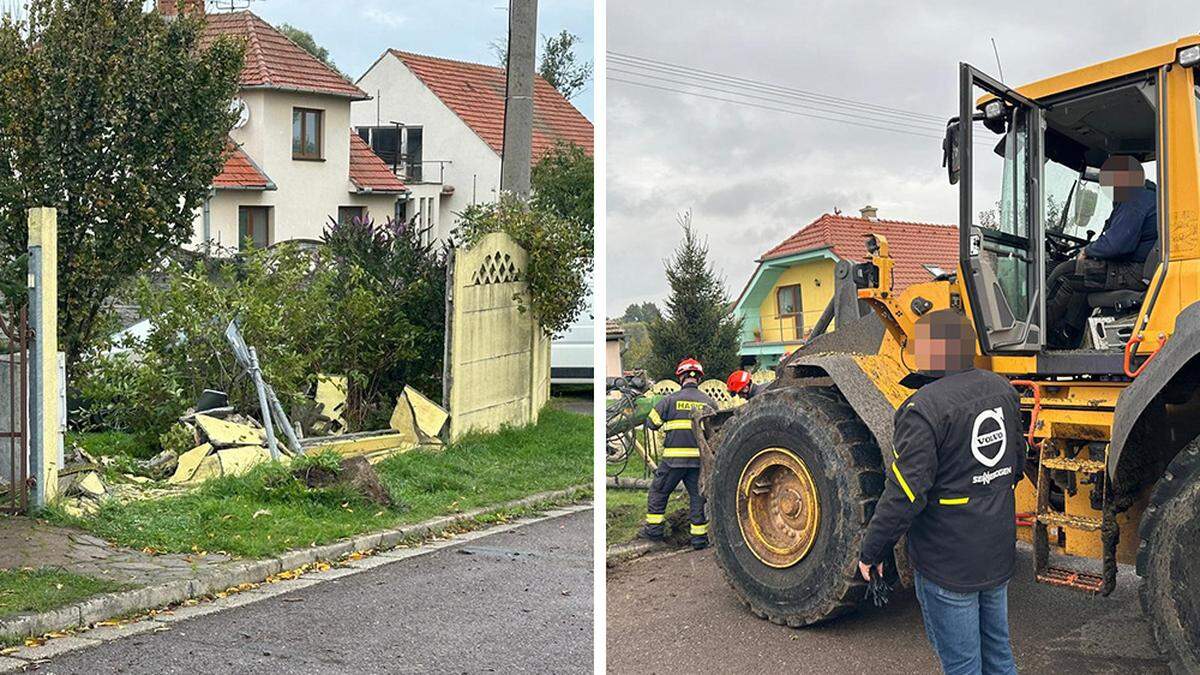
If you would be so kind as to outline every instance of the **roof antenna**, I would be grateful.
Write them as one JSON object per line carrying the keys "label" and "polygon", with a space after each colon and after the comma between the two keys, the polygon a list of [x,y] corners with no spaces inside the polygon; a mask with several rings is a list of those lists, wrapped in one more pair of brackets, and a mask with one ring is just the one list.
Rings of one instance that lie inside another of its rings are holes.
{"label": "roof antenna", "polygon": [[1002,83],[1004,81],[1004,77],[999,55],[998,51],[994,37],[992,37],[991,42],[997,63],[999,74],[999,78]]}
{"label": "roof antenna", "polygon": [[208,0],[214,9],[219,12],[231,12],[248,9],[252,0]]}

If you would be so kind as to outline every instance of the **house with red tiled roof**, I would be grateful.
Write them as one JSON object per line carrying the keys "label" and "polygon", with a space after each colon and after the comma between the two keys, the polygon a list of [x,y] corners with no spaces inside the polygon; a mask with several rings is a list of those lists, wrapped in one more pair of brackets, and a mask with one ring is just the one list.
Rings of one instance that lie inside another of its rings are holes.
{"label": "house with red tiled roof", "polygon": [[957,266],[959,240],[957,226],[879,219],[875,207],[866,206],[858,217],[835,214],[824,214],[764,253],[735,303],[734,313],[744,320],[741,353],[744,361],[757,363],[761,367],[773,367],[806,336],[832,298],[834,291],[834,266],[839,259],[863,263],[867,255],[865,244],[867,234],[876,233],[886,237],[894,260],[893,289],[899,291],[912,284],[933,279],[926,265],[952,272]]}
{"label": "house with red tiled roof", "polygon": [[[288,239],[317,239],[332,217],[341,220],[364,215],[380,220],[395,216],[398,201],[409,193],[405,185],[362,139],[350,131],[351,103],[370,100],[368,94],[310,54],[251,11],[208,13],[201,44],[226,36],[245,42],[245,62],[239,78],[239,91],[233,103],[240,116],[229,136],[223,169],[213,181],[209,199],[196,217],[192,245],[203,246],[206,242],[227,249],[240,248],[250,242],[261,247]],[[156,10],[168,18],[176,14],[176,0],[158,0]],[[204,2],[193,2],[184,11],[203,12]]]}
{"label": "house with red tiled roof", "polygon": [[[358,101],[352,104],[352,122],[355,129],[387,163],[392,164],[411,192],[406,212],[434,225],[437,233],[444,238],[454,226],[455,215],[473,204],[494,201],[498,196],[503,135],[506,74],[503,68],[411,53],[392,49],[384,52],[356,84],[373,98],[369,101]],[[560,140],[575,144],[592,154],[594,126],[549,83],[535,75],[532,150],[535,163]]]}

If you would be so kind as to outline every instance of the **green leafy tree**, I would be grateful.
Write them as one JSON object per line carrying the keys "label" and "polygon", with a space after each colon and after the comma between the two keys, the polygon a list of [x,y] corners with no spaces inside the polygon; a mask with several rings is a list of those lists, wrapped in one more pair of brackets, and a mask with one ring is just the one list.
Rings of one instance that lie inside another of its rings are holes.
{"label": "green leafy tree", "polygon": [[[591,80],[594,68],[592,62],[578,60],[575,53],[575,47],[581,40],[579,36],[564,30],[557,35],[542,37],[541,56],[537,72],[567,99],[571,99],[583,90]],[[507,38],[503,38],[491,41],[490,46],[500,66],[506,68],[508,55]]]}
{"label": "green leafy tree", "polygon": [[645,323],[650,323],[662,317],[661,313],[657,306],[652,302],[647,301],[639,304],[637,303],[628,305],[623,315],[620,320],[623,323],[632,323],[636,322]]}
{"label": "green leafy tree", "polygon": [[689,212],[679,218],[684,238],[666,265],[666,274],[671,291],[663,318],[655,320],[649,326],[651,344],[650,374],[656,378],[671,377],[678,362],[687,357],[698,359],[710,377],[723,377],[739,366],[739,337],[741,330],[741,320],[733,316],[723,281],[708,260],[708,245],[695,233]]}
{"label": "green leafy tree", "polygon": [[71,371],[96,333],[106,301],[120,286],[161,260],[165,252],[191,239],[194,217],[221,167],[226,135],[235,120],[230,108],[243,58],[243,46],[230,39],[219,39],[200,47],[201,20],[190,16],[166,22],[157,12],[143,12],[143,0],[32,0],[24,23],[0,18],[0,218],[0,254],[12,261],[24,252],[27,242],[26,208],[47,205],[58,209],[59,332]]}
{"label": "green leafy tree", "polygon": [[531,177],[535,207],[547,210],[561,217],[591,226],[594,221],[594,160],[583,149],[572,143],[560,141],[532,167]]}
{"label": "green leafy tree", "polygon": [[504,193],[498,202],[470,206],[461,215],[452,237],[455,246],[469,246],[486,234],[493,232],[506,232],[529,253],[529,264],[526,276],[530,289],[531,307],[522,306],[522,311],[532,311],[548,334],[563,333],[586,307],[590,289],[588,281],[594,266],[594,239],[592,222],[566,218],[537,204],[527,204],[510,193]]}
{"label": "green leafy tree", "polygon": [[328,49],[318,44],[311,33],[287,23],[276,25],[276,29],[297,45],[344,77],[347,77],[335,64]]}
{"label": "green leafy tree", "polygon": [[622,365],[625,370],[636,371],[648,371],[651,365],[652,357],[652,344],[649,337],[647,324],[642,322],[623,324],[626,336],[626,344],[622,356]]}
{"label": "green leafy tree", "polygon": [[538,70],[539,74],[566,98],[570,100],[584,89],[593,76],[593,66],[591,62],[576,60],[575,45],[580,41],[580,37],[564,30],[557,35],[543,38],[541,63]]}

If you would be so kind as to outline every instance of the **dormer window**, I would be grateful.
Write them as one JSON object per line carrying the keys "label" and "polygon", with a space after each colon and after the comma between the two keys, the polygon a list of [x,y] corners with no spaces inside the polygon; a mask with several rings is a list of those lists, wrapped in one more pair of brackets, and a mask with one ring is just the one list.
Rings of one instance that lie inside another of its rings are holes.
{"label": "dormer window", "polygon": [[293,120],[292,149],[293,159],[300,160],[323,160],[323,110],[300,108],[293,108]]}

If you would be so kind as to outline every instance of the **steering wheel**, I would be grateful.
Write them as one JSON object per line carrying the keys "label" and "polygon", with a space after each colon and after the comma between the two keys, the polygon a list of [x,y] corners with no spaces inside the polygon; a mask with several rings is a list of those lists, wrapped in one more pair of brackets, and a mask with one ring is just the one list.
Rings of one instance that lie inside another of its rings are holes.
{"label": "steering wheel", "polygon": [[1047,244],[1051,258],[1059,260],[1065,260],[1072,257],[1078,253],[1078,251],[1091,242],[1089,240],[1057,232],[1046,231],[1045,234]]}

